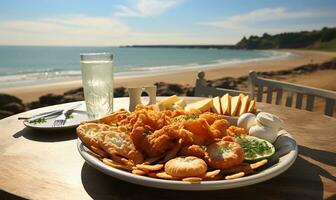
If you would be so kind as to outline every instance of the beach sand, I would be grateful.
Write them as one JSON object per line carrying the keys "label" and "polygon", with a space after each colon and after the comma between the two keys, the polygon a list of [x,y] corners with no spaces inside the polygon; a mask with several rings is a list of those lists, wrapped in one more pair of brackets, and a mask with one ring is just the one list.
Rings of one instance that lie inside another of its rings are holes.
{"label": "beach sand", "polygon": [[[288,59],[272,60],[259,61],[246,63],[228,65],[214,69],[204,70],[206,73],[206,79],[215,79],[225,77],[238,77],[247,75],[250,70],[261,71],[274,71],[293,68],[310,63],[320,63],[328,61],[336,57],[336,52],[326,52],[302,50],[279,50],[281,51],[290,52],[296,55]],[[66,91],[80,87],[81,87],[81,81],[72,81],[70,82],[64,82],[38,85],[7,88],[0,89],[0,93],[5,93],[19,97],[25,102],[30,102],[36,100],[41,96],[49,93],[58,94],[62,94]],[[131,86],[150,85],[157,82],[176,83],[194,85],[198,70],[193,71],[170,73],[141,77],[132,77],[126,78],[117,77],[115,80],[115,87],[125,86],[126,87]],[[334,84],[336,77],[336,70],[326,70],[293,77],[291,75],[283,81],[293,82],[310,86],[332,90],[336,90],[336,84]]]}

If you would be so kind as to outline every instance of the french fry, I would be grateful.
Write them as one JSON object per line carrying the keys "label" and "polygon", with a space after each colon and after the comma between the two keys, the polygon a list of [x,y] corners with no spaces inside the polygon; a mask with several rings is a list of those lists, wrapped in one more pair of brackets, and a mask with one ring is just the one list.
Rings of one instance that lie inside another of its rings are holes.
{"label": "french fry", "polygon": [[206,173],[204,177],[205,178],[212,178],[216,176],[220,173],[220,170],[216,170],[207,172]]}
{"label": "french fry", "polygon": [[202,180],[202,178],[198,177],[186,177],[188,178],[183,178],[182,181],[189,182],[193,182],[193,183],[197,182],[201,182]]}
{"label": "french fry", "polygon": [[244,175],[245,177],[245,173],[244,172],[240,172],[238,173],[226,176],[225,177],[226,180],[231,180],[243,177]]}
{"label": "french fry", "polygon": [[142,176],[147,174],[147,172],[139,169],[133,169],[132,172],[133,174],[140,175]]}
{"label": "french fry", "polygon": [[112,160],[107,158],[103,158],[102,160],[105,164],[115,168],[121,169],[129,171],[132,171],[132,167],[131,167],[117,163]]}
{"label": "french fry", "polygon": [[160,173],[156,173],[156,177],[163,179],[167,179],[170,180],[174,179],[174,177],[170,175],[165,172],[158,172]]}
{"label": "french fry", "polygon": [[268,162],[267,159],[264,159],[262,160],[252,164],[250,164],[250,166],[253,170],[258,168],[264,165]]}
{"label": "french fry", "polygon": [[136,168],[144,171],[157,171],[162,169],[163,168],[163,164],[149,165],[143,164],[140,164],[136,165]]}

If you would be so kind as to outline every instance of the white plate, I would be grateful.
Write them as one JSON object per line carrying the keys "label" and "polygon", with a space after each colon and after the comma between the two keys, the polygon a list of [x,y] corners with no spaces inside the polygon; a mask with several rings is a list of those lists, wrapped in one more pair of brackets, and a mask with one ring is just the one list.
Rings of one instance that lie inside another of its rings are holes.
{"label": "white plate", "polygon": [[283,130],[282,130],[277,140],[274,144],[277,151],[270,162],[271,166],[255,174],[233,180],[204,181],[199,183],[191,183],[179,181],[165,180],[142,176],[132,174],[132,173],[117,169],[106,165],[98,159],[90,154],[88,149],[84,146],[80,140],[77,141],[77,147],[79,152],[89,165],[106,174],[124,181],[145,186],[173,190],[215,190],[235,188],[254,184],[268,180],[280,174],[289,168],[294,162],[297,156],[298,152],[297,144],[290,134]]}
{"label": "white plate", "polygon": [[46,119],[46,121],[42,123],[33,123],[26,121],[28,120],[23,121],[24,125],[30,128],[42,130],[56,130],[71,129],[77,127],[83,121],[87,121],[88,119],[87,113],[84,111],[78,110],[74,110],[72,114],[71,115],[72,117],[66,120],[66,123],[62,126],[57,127],[53,127],[54,120],[55,120],[57,116],[55,117],[50,118]]}

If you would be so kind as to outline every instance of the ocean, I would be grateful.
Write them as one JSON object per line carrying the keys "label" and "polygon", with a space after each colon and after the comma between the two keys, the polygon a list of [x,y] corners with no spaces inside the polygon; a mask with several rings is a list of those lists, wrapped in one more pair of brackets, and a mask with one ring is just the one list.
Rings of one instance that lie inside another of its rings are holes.
{"label": "ocean", "polygon": [[168,73],[170,72],[206,69],[228,66],[232,64],[273,59],[283,59],[292,55],[286,52],[251,50],[217,49],[181,48],[158,48],[120,47],[64,47],[30,46],[0,46],[0,88],[4,88],[16,86],[45,83],[49,83],[72,80],[79,80],[81,77],[79,59],[80,53],[88,53],[111,52],[114,56],[113,63],[115,75],[120,77],[127,76],[144,76],[159,73]]}

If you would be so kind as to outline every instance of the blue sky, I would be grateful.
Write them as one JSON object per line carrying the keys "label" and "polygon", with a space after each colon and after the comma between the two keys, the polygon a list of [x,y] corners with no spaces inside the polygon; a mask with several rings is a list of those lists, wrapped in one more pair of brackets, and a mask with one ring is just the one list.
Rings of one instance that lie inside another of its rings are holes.
{"label": "blue sky", "polygon": [[50,45],[85,46],[101,46],[141,44],[236,44],[243,36],[260,35],[266,32],[272,34],[283,32],[319,29],[325,26],[336,27],[336,0],[281,0],[276,1],[248,0],[236,0],[232,1],[224,0],[56,0],[1,0],[0,5],[0,45]]}

